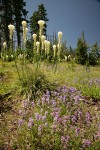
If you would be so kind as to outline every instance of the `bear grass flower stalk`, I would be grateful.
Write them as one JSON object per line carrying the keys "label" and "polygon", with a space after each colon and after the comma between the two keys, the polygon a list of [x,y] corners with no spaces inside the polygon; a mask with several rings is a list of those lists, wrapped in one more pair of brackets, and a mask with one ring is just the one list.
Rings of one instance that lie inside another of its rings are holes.
{"label": "bear grass flower stalk", "polygon": [[55,45],[53,45],[53,52],[54,64],[55,67],[54,74],[57,70],[57,63],[56,59],[57,51],[57,46]]}
{"label": "bear grass flower stalk", "polygon": [[36,52],[36,60],[37,64],[36,71],[36,73],[39,67],[40,61],[40,42],[38,40],[36,43],[36,49],[37,47]]}
{"label": "bear grass flower stalk", "polygon": [[[45,38],[43,35],[43,30],[45,22],[44,20],[40,20],[38,21],[39,29],[39,36],[40,48],[42,46],[43,47],[44,46],[44,42]],[[40,55],[42,58],[42,47],[40,51]]]}
{"label": "bear grass flower stalk", "polygon": [[36,60],[36,45],[37,35],[34,33],[32,36],[34,42],[33,45],[33,60]]}
{"label": "bear grass flower stalk", "polygon": [[39,55],[40,43],[39,41],[36,42],[37,52],[36,50],[37,55]]}
{"label": "bear grass flower stalk", "polygon": [[53,45],[53,52],[54,56],[53,54],[55,60],[56,54],[56,45]]}
{"label": "bear grass flower stalk", "polygon": [[6,54],[6,50],[7,46],[6,42],[3,42],[3,47],[2,54],[4,57],[5,60],[6,58],[5,59]]}
{"label": "bear grass flower stalk", "polygon": [[15,29],[14,25],[11,24],[9,25],[8,26],[10,39],[10,47],[9,56],[11,52],[12,54],[13,52],[13,39],[14,29]]}
{"label": "bear grass flower stalk", "polygon": [[2,66],[3,68],[3,63],[5,59],[6,61],[6,49],[7,45],[6,42],[3,42],[3,45],[1,55],[2,62]]}
{"label": "bear grass flower stalk", "polygon": [[42,50],[44,50],[44,46],[45,36],[43,34],[41,37],[42,46]]}
{"label": "bear grass flower stalk", "polygon": [[24,48],[23,47],[24,51],[23,55],[24,53],[23,58],[23,63],[25,63],[26,62],[25,57],[25,47],[27,39],[27,35],[28,29],[26,26],[27,26],[27,22],[26,21],[22,21],[23,33],[23,46]]}
{"label": "bear grass flower stalk", "polygon": [[36,41],[37,35],[35,33],[31,36],[33,37],[34,45],[34,50],[36,47]]}
{"label": "bear grass flower stalk", "polygon": [[58,54],[57,52],[59,63],[61,59],[60,60],[61,48],[61,44],[58,43],[57,47],[58,49]]}
{"label": "bear grass flower stalk", "polygon": [[13,38],[14,29],[15,29],[14,25],[10,24],[9,26],[8,24],[8,28],[10,33],[10,40],[14,39]]}
{"label": "bear grass flower stalk", "polygon": [[19,78],[20,81],[20,75],[18,67],[14,56],[16,55],[14,55],[13,46],[13,39],[14,29],[15,29],[14,25],[11,24],[9,25],[8,26],[10,37],[10,47],[9,55],[5,55],[7,56],[6,57],[8,60],[9,58],[9,56],[10,55],[10,58],[14,60],[15,66],[16,67]]}
{"label": "bear grass flower stalk", "polygon": [[60,62],[60,58],[61,48],[61,43],[63,34],[60,30],[58,33],[58,58]]}
{"label": "bear grass flower stalk", "polygon": [[22,21],[23,33],[23,40],[24,44],[23,42],[24,46],[25,46],[27,38],[27,33],[28,31],[27,26],[27,22],[26,21]]}
{"label": "bear grass flower stalk", "polygon": [[63,34],[60,30],[58,33],[58,43],[61,44]]}
{"label": "bear grass flower stalk", "polygon": [[50,47],[50,41],[47,41],[47,56],[49,59]]}
{"label": "bear grass flower stalk", "polygon": [[43,32],[43,27],[45,23],[45,21],[43,20],[39,20],[38,22],[40,29],[40,40]]}
{"label": "bear grass flower stalk", "polygon": [[23,33],[23,41],[25,45],[26,41],[26,36],[27,30],[26,25],[27,27],[27,22],[26,21],[22,21]]}
{"label": "bear grass flower stalk", "polygon": [[64,58],[65,56],[65,62],[67,62],[67,56],[65,54]]}
{"label": "bear grass flower stalk", "polygon": [[46,40],[44,41],[45,49],[45,57],[49,58],[50,46],[50,41]]}
{"label": "bear grass flower stalk", "polygon": [[44,41],[45,53],[45,59],[47,55],[47,40]]}
{"label": "bear grass flower stalk", "polygon": [[5,50],[7,46],[6,42],[3,42],[3,47]]}

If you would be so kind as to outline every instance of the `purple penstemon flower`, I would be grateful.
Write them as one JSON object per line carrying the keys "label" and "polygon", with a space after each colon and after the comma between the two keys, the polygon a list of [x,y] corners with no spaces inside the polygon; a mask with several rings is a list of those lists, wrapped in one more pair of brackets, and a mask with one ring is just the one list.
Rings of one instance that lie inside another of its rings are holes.
{"label": "purple penstemon flower", "polygon": [[28,106],[28,100],[23,100],[22,103],[22,107],[26,109]]}
{"label": "purple penstemon flower", "polygon": [[66,140],[65,136],[61,136],[61,140],[62,142],[66,142]]}
{"label": "purple penstemon flower", "polygon": [[19,115],[23,115],[23,110],[19,110]]}
{"label": "purple penstemon flower", "polygon": [[37,113],[35,113],[35,119],[38,120],[36,121],[41,120],[42,116],[41,114]]}
{"label": "purple penstemon flower", "polygon": [[50,98],[48,96],[45,101],[49,104],[50,104]]}
{"label": "purple penstemon flower", "polygon": [[42,100],[42,105],[44,105],[45,101],[45,96],[43,96],[41,100]]}
{"label": "purple penstemon flower", "polygon": [[50,91],[48,90],[46,90],[46,95],[50,95]]}
{"label": "purple penstemon flower", "polygon": [[58,120],[58,117],[60,116],[55,116],[53,120],[55,122],[59,121]]}
{"label": "purple penstemon flower", "polygon": [[61,141],[64,142],[68,143],[70,141],[70,137],[67,135],[65,136],[61,136]]}
{"label": "purple penstemon flower", "polygon": [[100,139],[100,132],[98,132],[95,136],[95,138]]}
{"label": "purple penstemon flower", "polygon": [[57,125],[56,124],[53,124],[52,123],[51,128],[53,131],[54,132],[58,131],[57,130]]}
{"label": "purple penstemon flower", "polygon": [[31,102],[32,107],[36,106],[35,105],[34,101]]}
{"label": "purple penstemon flower", "polygon": [[76,136],[78,136],[80,132],[80,128],[76,128],[75,132],[76,134]]}
{"label": "purple penstemon flower", "polygon": [[62,121],[64,121],[62,117],[60,117],[57,119],[58,123],[62,123]]}
{"label": "purple penstemon flower", "polygon": [[69,92],[72,93],[76,92],[76,89],[72,87],[70,89],[69,87]]}
{"label": "purple penstemon flower", "polygon": [[46,116],[44,116],[46,115],[42,116],[42,121],[45,121],[46,120]]}
{"label": "purple penstemon flower", "polygon": [[56,101],[55,100],[51,100],[51,103],[54,108],[56,105]]}
{"label": "purple penstemon flower", "polygon": [[80,96],[79,95],[74,97],[75,103],[76,104],[78,104],[80,99]]}
{"label": "purple penstemon flower", "polygon": [[90,123],[91,119],[91,115],[89,111],[88,112],[87,111],[85,116],[86,118],[86,122],[89,123]]}
{"label": "purple penstemon flower", "polygon": [[33,119],[31,118],[29,118],[28,127],[31,128],[32,128],[32,127],[34,123]]}
{"label": "purple penstemon flower", "polygon": [[71,121],[75,123],[77,120],[76,116],[74,115],[73,115],[71,120],[73,120]]}
{"label": "purple penstemon flower", "polygon": [[91,144],[90,140],[86,139],[83,139],[83,147],[87,147],[91,145]]}
{"label": "purple penstemon flower", "polygon": [[19,119],[18,122],[18,126],[21,127],[23,123],[23,119]]}
{"label": "purple penstemon flower", "polygon": [[64,95],[63,97],[63,101],[65,104],[66,100],[66,95]]}

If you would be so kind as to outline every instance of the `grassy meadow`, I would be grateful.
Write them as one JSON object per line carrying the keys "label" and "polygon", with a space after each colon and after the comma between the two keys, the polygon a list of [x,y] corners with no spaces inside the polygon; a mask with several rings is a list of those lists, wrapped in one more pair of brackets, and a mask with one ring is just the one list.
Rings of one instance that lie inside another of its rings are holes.
{"label": "grassy meadow", "polygon": [[9,62],[4,62],[0,60],[0,121],[1,125],[0,142],[0,150],[16,150],[14,149],[22,150],[67,150],[100,150],[100,118],[99,114],[100,110],[100,66],[91,67],[82,66],[77,64],[72,61],[68,62],[59,62],[55,65],[51,63],[43,61],[37,66],[37,63],[28,63],[23,66],[21,61],[18,60]]}

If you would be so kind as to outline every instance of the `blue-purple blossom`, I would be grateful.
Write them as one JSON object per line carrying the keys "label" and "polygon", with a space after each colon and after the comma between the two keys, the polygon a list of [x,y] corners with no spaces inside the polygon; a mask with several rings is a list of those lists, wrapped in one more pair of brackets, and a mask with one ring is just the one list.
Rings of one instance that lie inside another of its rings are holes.
{"label": "blue-purple blossom", "polygon": [[54,123],[51,127],[51,128],[53,131],[54,132],[58,131],[57,130],[57,125],[55,124]]}
{"label": "blue-purple blossom", "polygon": [[45,101],[45,97],[42,97],[42,105],[44,105]]}
{"label": "blue-purple blossom", "polygon": [[91,145],[91,144],[90,140],[86,139],[83,139],[83,147],[87,147]]}
{"label": "blue-purple blossom", "polygon": [[18,125],[19,127],[22,126],[23,122],[23,119],[19,119],[18,121]]}
{"label": "blue-purple blossom", "polygon": [[71,121],[75,123],[77,120],[76,116],[74,115],[73,115],[71,120],[73,120]]}
{"label": "blue-purple blossom", "polygon": [[26,109],[28,106],[28,100],[23,100],[22,103],[22,107]]}
{"label": "blue-purple blossom", "polygon": [[35,105],[34,101],[31,102],[32,107],[36,106]]}
{"label": "blue-purple blossom", "polygon": [[75,103],[76,104],[78,104],[80,100],[80,96],[79,95],[74,97]]}
{"label": "blue-purple blossom", "polygon": [[64,142],[66,141],[65,136],[61,136],[61,141]]}
{"label": "blue-purple blossom", "polygon": [[61,136],[61,141],[64,142],[68,143],[70,141],[70,137],[67,135],[65,136]]}
{"label": "blue-purple blossom", "polygon": [[76,128],[75,132],[77,136],[78,136],[80,132],[80,128]]}
{"label": "blue-purple blossom", "polygon": [[64,95],[63,97],[63,101],[65,104],[66,100],[66,95]]}
{"label": "blue-purple blossom", "polygon": [[42,120],[42,115],[38,113],[33,114],[35,115],[35,118],[38,122],[38,120]]}
{"label": "blue-purple blossom", "polygon": [[48,90],[46,90],[46,95],[50,95],[50,91]]}
{"label": "blue-purple blossom", "polygon": [[32,118],[29,118],[28,127],[31,128],[33,126],[34,122]]}
{"label": "blue-purple blossom", "polygon": [[70,89],[69,87],[69,92],[72,93],[76,92],[76,89],[72,87]]}
{"label": "blue-purple blossom", "polygon": [[23,110],[19,110],[19,115],[23,115]]}
{"label": "blue-purple blossom", "polygon": [[90,123],[91,119],[91,115],[90,112],[86,112],[86,122],[89,123]]}
{"label": "blue-purple blossom", "polygon": [[42,116],[42,121],[45,121],[46,120],[46,116]]}

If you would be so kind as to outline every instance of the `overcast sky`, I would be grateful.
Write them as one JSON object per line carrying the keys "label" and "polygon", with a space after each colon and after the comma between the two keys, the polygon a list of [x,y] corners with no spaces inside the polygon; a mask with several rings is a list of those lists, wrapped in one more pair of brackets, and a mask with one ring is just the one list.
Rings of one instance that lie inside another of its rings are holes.
{"label": "overcast sky", "polygon": [[78,37],[80,37],[83,30],[85,34],[85,38],[88,43],[88,44],[92,45],[96,42],[99,42],[99,46],[100,44],[100,0],[25,0],[26,2],[26,8],[29,12],[28,14],[28,18],[30,18],[35,10],[36,12],[39,4],[43,3],[47,11],[47,16],[49,20],[48,22],[47,33],[48,35],[52,35],[54,31],[55,32],[62,31],[63,33],[63,41],[67,41],[67,46],[68,46],[76,47]]}

